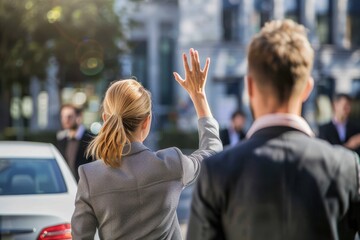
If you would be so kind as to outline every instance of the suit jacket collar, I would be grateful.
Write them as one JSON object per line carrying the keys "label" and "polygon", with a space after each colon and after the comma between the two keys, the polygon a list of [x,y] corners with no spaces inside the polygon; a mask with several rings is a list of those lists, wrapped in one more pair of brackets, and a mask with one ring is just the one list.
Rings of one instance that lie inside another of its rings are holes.
{"label": "suit jacket collar", "polygon": [[126,156],[132,155],[146,150],[149,150],[143,143],[139,142],[132,142],[132,143],[125,145],[124,149],[123,150],[123,154]]}
{"label": "suit jacket collar", "polygon": [[[328,129],[330,133],[328,134],[334,136],[335,139],[336,137],[336,142],[332,142],[332,144],[341,144],[344,142],[342,141],[341,141],[338,131],[336,127],[336,126],[333,121],[330,121],[329,124],[329,129]],[[345,141],[348,136],[348,129],[349,128],[345,127],[346,130],[345,135]]]}
{"label": "suit jacket collar", "polygon": [[345,124],[345,139],[342,141],[341,141],[338,130],[336,126],[336,124],[333,120],[328,123],[332,130],[334,135],[336,136],[337,140],[336,144],[342,144],[346,142],[355,134],[359,132],[359,131],[357,128],[352,122],[348,121]]}
{"label": "suit jacket collar", "polygon": [[255,121],[249,130],[246,136],[246,138],[250,138],[254,133],[264,128],[273,127],[286,127],[295,129],[304,133],[312,137],[314,137],[315,136],[309,125],[307,123],[303,118],[297,115],[291,114],[281,114],[277,113],[279,114],[269,114],[261,117]]}
{"label": "suit jacket collar", "polygon": [[281,135],[288,132],[296,132],[303,135],[308,136],[310,136],[301,131],[295,128],[284,126],[270,126],[268,127],[267,127],[260,129],[253,134],[250,139],[254,139],[259,137],[264,139],[269,139],[276,138]]}

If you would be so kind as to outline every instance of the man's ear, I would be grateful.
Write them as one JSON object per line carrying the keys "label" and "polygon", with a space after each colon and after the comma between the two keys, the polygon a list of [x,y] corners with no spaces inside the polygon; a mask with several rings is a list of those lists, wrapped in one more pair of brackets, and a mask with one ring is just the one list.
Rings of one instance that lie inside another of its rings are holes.
{"label": "man's ear", "polygon": [[305,102],[307,100],[311,93],[313,89],[314,85],[314,79],[310,76],[307,81],[306,84],[305,88],[302,94],[302,102]]}
{"label": "man's ear", "polygon": [[253,78],[250,76],[252,75],[246,75],[245,80],[246,87],[249,98],[251,98],[253,95],[253,83],[254,85]]}

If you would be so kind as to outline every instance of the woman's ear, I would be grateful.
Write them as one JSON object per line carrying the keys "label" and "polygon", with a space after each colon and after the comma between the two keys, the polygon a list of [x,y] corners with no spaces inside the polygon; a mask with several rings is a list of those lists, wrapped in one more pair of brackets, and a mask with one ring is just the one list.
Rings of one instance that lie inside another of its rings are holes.
{"label": "woman's ear", "polygon": [[141,126],[141,129],[146,129],[151,122],[151,115],[148,115],[148,116],[143,122]]}
{"label": "woman's ear", "polygon": [[102,115],[102,119],[104,123],[106,120],[106,115],[103,111]]}

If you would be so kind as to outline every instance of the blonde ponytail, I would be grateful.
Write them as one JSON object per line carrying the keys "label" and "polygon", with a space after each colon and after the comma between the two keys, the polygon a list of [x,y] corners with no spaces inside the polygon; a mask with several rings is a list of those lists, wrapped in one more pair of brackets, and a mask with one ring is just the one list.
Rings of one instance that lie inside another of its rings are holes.
{"label": "blonde ponytail", "polygon": [[127,154],[123,154],[124,147],[132,141],[132,134],[151,113],[151,102],[150,93],[139,83],[131,79],[117,81],[112,84],[107,91],[103,103],[103,109],[104,123],[99,133],[88,146],[87,155],[95,157],[97,159],[101,159],[108,165],[115,168],[121,165],[122,156]]}

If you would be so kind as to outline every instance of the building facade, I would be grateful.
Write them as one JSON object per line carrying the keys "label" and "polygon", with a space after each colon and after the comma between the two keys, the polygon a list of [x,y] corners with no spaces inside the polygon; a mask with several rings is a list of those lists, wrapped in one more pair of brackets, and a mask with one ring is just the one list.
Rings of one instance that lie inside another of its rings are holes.
{"label": "building facade", "polygon": [[[359,99],[360,95],[360,2],[356,0],[244,0],[200,0],[196,1],[180,0],[179,5],[180,16],[179,21],[179,32],[177,56],[191,47],[198,49],[202,56],[210,56],[212,60],[209,75],[208,93],[212,107],[221,125],[226,125],[231,112],[236,108],[243,107],[249,112],[243,79],[246,74],[246,48],[251,38],[268,20],[290,18],[306,26],[309,32],[309,37],[316,56],[313,73],[316,84],[315,90],[309,100],[304,106],[304,115],[315,128],[318,123],[329,119],[331,112],[330,100],[335,92],[348,92]],[[182,63],[177,61],[177,69],[182,68]]]}
{"label": "building facade", "polygon": [[[335,92],[351,93],[356,99],[354,116],[360,118],[360,0],[146,0],[135,3],[121,0],[116,0],[115,9],[122,21],[127,21],[129,25],[128,33],[129,51],[119,57],[119,77],[123,79],[134,76],[152,92],[154,116],[153,126],[155,130],[171,129],[194,130],[197,121],[195,111],[187,94],[175,81],[172,72],[177,71],[183,75],[183,68],[181,54],[193,47],[199,51],[203,64],[206,57],[210,57],[211,61],[206,90],[213,113],[222,126],[228,125],[231,113],[238,108],[243,108],[249,117],[248,127],[251,123],[251,117],[243,79],[247,71],[246,48],[251,38],[268,20],[289,18],[301,23],[308,28],[310,41],[316,52],[313,74],[316,84],[315,90],[304,106],[304,115],[314,128],[320,123],[329,119],[331,115],[331,98]],[[88,108],[84,115],[85,124],[89,126],[99,119],[98,111],[102,96],[109,82],[101,82],[95,86],[89,83],[81,89],[65,88],[59,97],[55,87],[57,64],[49,60],[46,89],[42,88],[38,79],[32,79],[29,90],[34,107],[25,118],[31,131],[59,129],[58,117],[59,105],[58,99],[81,104],[85,101]],[[16,120],[19,114],[16,99],[9,104],[14,127],[19,129],[23,128],[24,123]]]}
{"label": "building facade", "polygon": [[115,9],[126,11],[126,19],[121,19],[129,23],[128,35],[127,35],[129,51],[120,57],[120,79],[135,78],[150,90],[152,96],[153,110],[153,115],[152,130],[149,142],[150,147],[156,148],[158,140],[158,133],[161,129],[169,127],[169,125],[176,125],[171,116],[176,112],[175,81],[172,73],[174,70],[176,57],[175,54],[178,35],[179,10],[177,0],[170,0],[142,1],[139,3],[130,3],[126,1],[118,0]]}

